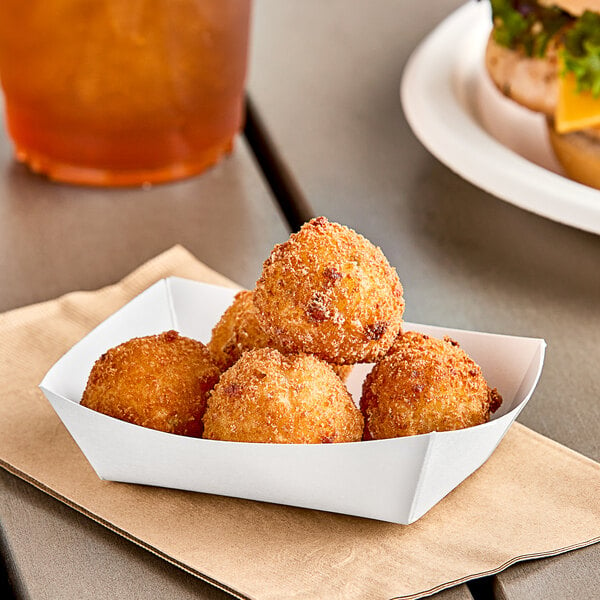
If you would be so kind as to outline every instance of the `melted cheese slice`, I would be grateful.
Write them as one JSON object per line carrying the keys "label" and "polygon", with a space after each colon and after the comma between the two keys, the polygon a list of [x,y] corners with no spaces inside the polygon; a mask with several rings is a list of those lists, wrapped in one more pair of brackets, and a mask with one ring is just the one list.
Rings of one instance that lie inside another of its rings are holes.
{"label": "melted cheese slice", "polygon": [[558,132],[563,133],[580,130],[587,128],[600,126],[600,98],[594,98],[590,92],[584,92],[578,93],[576,90],[576,82],[574,74],[569,72],[566,76],[558,78],[558,100],[555,115],[555,127]]}

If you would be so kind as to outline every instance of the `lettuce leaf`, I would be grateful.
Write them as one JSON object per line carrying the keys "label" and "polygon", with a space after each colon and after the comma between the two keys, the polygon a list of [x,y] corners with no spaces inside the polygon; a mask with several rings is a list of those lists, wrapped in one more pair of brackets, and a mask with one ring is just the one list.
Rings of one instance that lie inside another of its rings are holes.
{"label": "lettuce leaf", "polygon": [[550,40],[572,19],[567,13],[555,7],[543,7],[533,0],[490,0],[494,27],[493,36],[496,43],[514,50],[522,50],[527,56],[540,58],[544,57]]}
{"label": "lettuce leaf", "polygon": [[565,72],[572,72],[575,76],[577,84],[577,91],[590,91],[594,97],[600,96],[600,15],[586,11],[565,34],[564,47],[562,54]]}

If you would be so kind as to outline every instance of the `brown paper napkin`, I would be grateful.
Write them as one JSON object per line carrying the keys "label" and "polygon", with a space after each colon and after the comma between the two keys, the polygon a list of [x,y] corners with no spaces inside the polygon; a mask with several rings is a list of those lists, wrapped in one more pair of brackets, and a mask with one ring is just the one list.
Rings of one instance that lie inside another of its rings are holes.
{"label": "brown paper napkin", "polygon": [[207,268],[181,247],[175,247],[138,269],[118,284],[93,292],[75,292],[53,301],[18,309],[0,316],[0,465],[125,537],[190,572],[242,598],[266,600],[322,598],[335,599],[416,598],[481,575],[493,574],[520,560],[556,554],[600,541],[600,465],[516,423],[488,462],[417,522],[404,526],[321,512],[188,492],[103,481],[99,480],[37,386],[48,369],[71,345],[127,301],[161,277],[175,275],[230,286],[231,282]]}

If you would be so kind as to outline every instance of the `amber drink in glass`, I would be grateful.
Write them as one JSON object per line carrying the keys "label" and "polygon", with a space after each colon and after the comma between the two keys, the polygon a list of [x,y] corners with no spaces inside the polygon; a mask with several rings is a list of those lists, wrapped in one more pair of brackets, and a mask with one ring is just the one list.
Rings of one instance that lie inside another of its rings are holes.
{"label": "amber drink in glass", "polygon": [[229,152],[242,123],[250,11],[250,0],[0,0],[0,78],[4,94],[7,127],[18,159],[54,180],[91,185],[135,185],[167,181],[200,173]]}

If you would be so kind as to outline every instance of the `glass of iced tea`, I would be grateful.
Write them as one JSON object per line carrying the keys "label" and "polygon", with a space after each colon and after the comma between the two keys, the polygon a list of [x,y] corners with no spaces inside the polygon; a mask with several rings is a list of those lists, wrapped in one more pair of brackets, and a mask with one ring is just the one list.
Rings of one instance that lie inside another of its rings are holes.
{"label": "glass of iced tea", "polygon": [[56,181],[102,186],[139,185],[177,179],[200,173],[231,151],[235,136],[242,124],[251,0],[0,0],[0,79],[4,94],[7,127],[14,144],[17,159]]}

